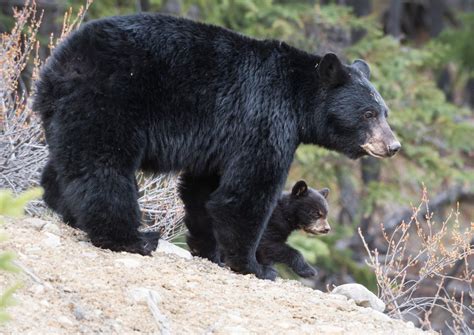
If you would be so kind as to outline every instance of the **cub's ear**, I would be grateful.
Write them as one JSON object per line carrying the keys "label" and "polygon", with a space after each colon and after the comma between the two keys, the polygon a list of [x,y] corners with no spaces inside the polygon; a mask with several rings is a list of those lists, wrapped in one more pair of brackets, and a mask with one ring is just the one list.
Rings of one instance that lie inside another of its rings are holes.
{"label": "cub's ear", "polygon": [[363,60],[359,59],[357,59],[353,62],[352,66],[362,72],[363,75],[368,79],[370,79],[370,68],[368,64]]}
{"label": "cub's ear", "polygon": [[326,200],[330,191],[328,188],[324,188],[320,190],[319,191],[319,192]]}
{"label": "cub's ear", "polygon": [[330,86],[337,86],[343,84],[347,79],[348,75],[343,65],[337,56],[333,53],[328,53],[324,55],[319,64],[318,67],[319,74],[322,81]]}
{"label": "cub's ear", "polygon": [[305,195],[308,191],[308,187],[305,181],[304,180],[300,180],[293,186],[291,194],[296,197],[299,197]]}

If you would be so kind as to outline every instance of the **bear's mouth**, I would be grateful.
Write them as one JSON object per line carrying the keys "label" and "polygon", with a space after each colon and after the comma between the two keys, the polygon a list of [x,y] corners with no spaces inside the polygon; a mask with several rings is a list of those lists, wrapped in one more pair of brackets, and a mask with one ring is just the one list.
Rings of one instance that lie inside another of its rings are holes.
{"label": "bear's mouth", "polygon": [[329,224],[326,219],[321,220],[321,218],[314,223],[308,226],[303,227],[303,231],[310,234],[315,235],[325,235],[329,233],[331,229]]}
{"label": "bear's mouth", "polygon": [[384,158],[389,156],[387,151],[385,150],[381,153],[381,149],[371,143],[367,143],[361,146],[361,148],[368,154],[373,157],[380,158]]}

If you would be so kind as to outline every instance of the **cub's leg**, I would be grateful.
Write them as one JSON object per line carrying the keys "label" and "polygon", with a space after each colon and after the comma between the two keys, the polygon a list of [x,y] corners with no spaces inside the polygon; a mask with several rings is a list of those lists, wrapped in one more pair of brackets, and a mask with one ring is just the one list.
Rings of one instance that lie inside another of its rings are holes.
{"label": "cub's leg", "polygon": [[193,255],[206,258],[216,263],[220,263],[221,261],[216,240],[214,234],[212,220],[205,206],[211,194],[219,185],[219,176],[215,175],[203,177],[194,176],[188,173],[184,173],[180,177],[179,194],[185,206],[185,216],[184,221],[188,230],[186,238],[189,247]]}
{"label": "cub's leg", "polygon": [[278,263],[283,263],[290,267],[295,273],[302,277],[311,277],[317,275],[317,271],[310,265],[306,262],[303,256],[300,252],[289,246],[285,244],[281,243],[276,243],[266,247],[266,257],[270,257],[273,262]]}

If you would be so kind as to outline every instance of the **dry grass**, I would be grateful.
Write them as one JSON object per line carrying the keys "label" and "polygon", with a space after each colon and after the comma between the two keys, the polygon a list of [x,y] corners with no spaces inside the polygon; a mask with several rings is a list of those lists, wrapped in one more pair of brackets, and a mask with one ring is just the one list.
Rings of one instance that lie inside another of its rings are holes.
{"label": "dry grass", "polygon": [[[31,98],[34,93],[34,83],[37,78],[43,62],[39,57],[40,44],[38,40],[38,31],[41,24],[42,14],[38,12],[35,0],[26,1],[24,7],[14,10],[15,24],[11,32],[1,35],[0,56],[0,97],[1,101],[0,120],[0,189],[7,188],[18,194],[23,191],[34,186],[38,186],[41,171],[46,162],[48,153],[39,117],[31,109]],[[155,176],[149,178],[139,175],[140,195],[139,202],[142,208],[146,224],[151,226],[147,229],[158,229],[162,231],[164,238],[171,239],[182,231],[183,210],[176,193],[176,177]],[[51,35],[48,47],[52,51],[66,36],[79,27],[93,1],[87,0],[84,7],[74,14],[71,9],[65,13],[60,36]],[[45,204],[41,201],[31,202],[26,211],[31,215],[42,216],[45,212]]]}
{"label": "dry grass", "polygon": [[[420,205],[413,208],[413,214],[409,222],[402,222],[390,236],[386,234],[382,225],[382,232],[388,249],[382,254],[376,250],[370,250],[359,229],[360,235],[363,241],[369,257],[368,263],[375,270],[379,291],[379,296],[387,305],[388,314],[393,317],[413,321],[424,329],[439,330],[444,328],[456,334],[466,334],[471,332],[472,322],[474,316],[472,306],[474,295],[472,280],[473,272],[472,267],[474,251],[472,243],[474,234],[471,226],[467,229],[461,227],[459,220],[459,210],[454,211],[441,223],[436,223],[429,209],[429,200],[425,189]],[[428,214],[422,217],[418,214],[423,210]],[[440,325],[439,320],[445,323]]]}

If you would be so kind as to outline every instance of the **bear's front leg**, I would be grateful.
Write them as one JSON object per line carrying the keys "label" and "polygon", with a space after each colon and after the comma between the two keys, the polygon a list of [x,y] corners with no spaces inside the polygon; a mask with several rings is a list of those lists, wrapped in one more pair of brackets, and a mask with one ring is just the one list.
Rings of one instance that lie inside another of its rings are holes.
{"label": "bear's front leg", "polygon": [[310,277],[317,275],[317,271],[310,265],[306,261],[301,253],[293,248],[283,243],[279,244],[272,244],[271,248],[267,247],[269,257],[275,262],[279,263],[283,263],[289,266],[294,272],[300,276],[305,278]]}
{"label": "bear's front leg", "polygon": [[245,169],[235,169],[223,174],[219,187],[212,195],[206,206],[213,220],[216,237],[226,263],[234,271],[245,274],[254,273],[258,278],[274,280],[277,273],[271,266],[259,264],[256,258],[256,250],[271,213],[275,206],[277,198],[280,193],[286,177],[286,170],[279,173],[272,171],[252,171],[252,164]]}

